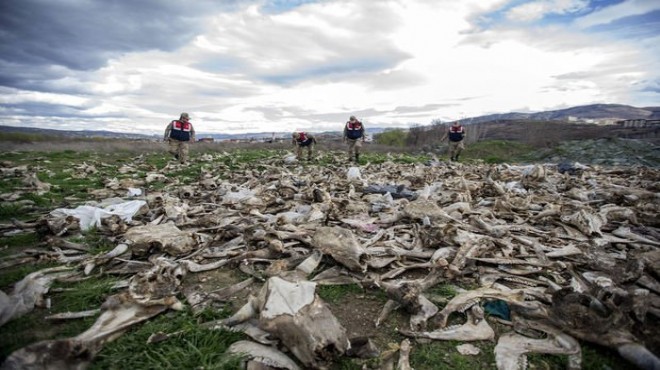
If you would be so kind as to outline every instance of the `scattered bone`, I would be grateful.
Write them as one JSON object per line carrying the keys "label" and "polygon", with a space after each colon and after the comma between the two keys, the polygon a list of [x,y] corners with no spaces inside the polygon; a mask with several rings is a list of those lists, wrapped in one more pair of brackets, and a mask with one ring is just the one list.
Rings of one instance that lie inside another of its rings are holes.
{"label": "scattered bone", "polygon": [[312,244],[323,253],[331,256],[340,263],[352,270],[357,271],[366,271],[367,266],[365,262],[360,262],[360,257],[366,253],[365,249],[360,245],[354,235],[350,230],[339,228],[321,227],[314,232]]}
{"label": "scattered bone", "polygon": [[403,330],[399,330],[400,333],[406,336],[420,338],[425,338],[439,340],[479,341],[484,340],[493,340],[495,336],[495,332],[484,318],[482,309],[478,306],[473,306],[470,311],[467,311],[468,317],[465,324],[452,326],[447,327],[430,332],[418,332]]}
{"label": "scattered bone", "polygon": [[228,352],[230,353],[247,356],[252,361],[260,363],[270,368],[294,370],[299,370],[300,368],[295,362],[282,352],[272,347],[248,341],[239,341],[234,343],[229,347]]}
{"label": "scattered bone", "polygon": [[145,255],[160,251],[165,252],[173,256],[179,256],[185,254],[190,253],[197,244],[194,233],[179,230],[174,224],[170,223],[157,225],[149,225],[134,227],[130,229],[125,233],[124,238],[127,244],[131,247],[131,251],[137,255]]}
{"label": "scattered bone", "polygon": [[573,338],[556,330],[547,327],[548,338],[544,339],[534,339],[526,337],[516,333],[505,333],[500,337],[495,349],[496,362],[498,370],[512,370],[525,369],[527,364],[526,353],[540,353],[568,355],[569,360],[568,369],[576,370],[581,369],[581,349],[579,343]]}
{"label": "scattered bone", "polygon": [[44,299],[44,294],[48,293],[50,286],[56,279],[74,274],[69,267],[61,266],[41,270],[28,275],[20,281],[16,283],[10,295],[0,291],[0,326],[31,311],[36,307],[45,307],[46,303]]}
{"label": "scattered bone", "polygon": [[[55,237],[46,244],[48,251],[32,249],[2,259],[0,267],[45,260],[76,265],[90,277],[97,272],[131,275],[126,300],[139,307],[181,307],[172,294],[179,289],[184,274],[236,267],[254,278],[213,291],[190,285],[183,293],[195,311],[233,299],[250,285],[266,280],[261,291],[229,319],[212,325],[241,331],[258,342],[280,348],[298,358],[305,368],[328,366],[341,355],[360,356],[352,348],[363,342],[365,354],[376,352],[367,337],[348,341],[341,326],[315,292],[315,284],[356,284],[384,289],[390,298],[375,323],[380,327],[390,311],[403,307],[411,326],[400,331],[410,337],[461,340],[492,340],[494,334],[477,303],[491,299],[505,300],[515,314],[531,322],[526,330],[541,330],[556,344],[516,334],[529,351],[561,351],[569,347],[562,334],[610,347],[640,367],[656,365],[658,359],[641,344],[655,343],[652,337],[638,338],[660,313],[659,257],[660,233],[655,227],[660,206],[654,170],[586,168],[580,175],[560,174],[548,166],[395,165],[391,162],[361,166],[359,182],[347,180],[345,165],[314,168],[281,167],[282,159],[276,158],[251,166],[233,165],[204,168],[193,184],[169,175],[170,166],[160,173],[149,167],[143,181],[134,178],[108,179],[106,189],[89,191],[99,199],[126,195],[126,190],[159,181],[165,185],[161,192],[149,192],[143,197],[149,205],[138,219],[127,221],[114,216],[102,219],[98,230],[119,243],[116,250],[90,258],[88,247]],[[0,232],[47,231],[60,237],[78,233],[84,221],[52,215],[35,223],[0,225]],[[482,288],[459,292],[453,299],[440,299],[426,290],[443,281],[459,285],[464,278],[479,282]],[[49,346],[76,346],[92,357],[102,340],[80,343],[72,339],[43,344],[40,358],[48,358]],[[465,312],[468,320],[462,325],[446,327],[447,319],[453,312]],[[83,177],[97,169],[85,164],[72,168],[71,177]],[[23,177],[35,171],[2,168],[0,175]],[[383,353],[383,367],[393,366],[398,347]],[[0,194],[3,202],[21,202],[21,193]],[[144,170],[139,163],[121,168],[125,174]],[[38,192],[38,179],[27,176],[25,185]],[[84,313],[62,313],[49,319],[73,318]],[[64,360],[62,367],[76,368],[71,355]],[[272,365],[251,361],[249,367],[266,368]],[[425,279],[410,279],[425,271],[431,271]],[[426,332],[427,321],[440,326]],[[565,294],[572,285],[581,293]],[[406,345],[401,343],[401,354],[405,359]],[[177,334],[158,334],[154,340]],[[645,328],[634,335],[632,327]],[[446,304],[440,312],[434,304]],[[80,274],[67,279],[86,278]],[[215,156],[206,154],[204,162]]]}
{"label": "scattered bone", "polygon": [[409,339],[404,339],[400,345],[399,354],[399,358],[397,366],[397,370],[412,370],[412,368],[409,361],[409,357],[411,349],[411,345]]}
{"label": "scattered bone", "polygon": [[332,361],[335,357],[343,355],[350,346],[345,330],[330,311],[327,306],[315,293],[316,284],[308,281],[289,282],[278,277],[274,277],[269,279],[263,287],[258,297],[251,298],[248,303],[231,318],[226,320],[227,326],[242,322],[258,314],[261,328],[280,340],[305,366],[317,368]]}
{"label": "scattered bone", "polygon": [[102,313],[91,327],[83,333],[71,338],[38,342],[13,352],[1,366],[8,369],[40,368],[59,369],[85,369],[96,355],[102,348],[104,344],[115,339],[131,326],[146,320],[170,308],[180,310],[184,307],[174,296],[183,276],[182,277],[179,266],[162,259],[156,261],[156,265],[146,273],[134,276],[129,285],[129,291],[108,297],[101,308]]}
{"label": "scattered bone", "polygon": [[67,312],[50,315],[45,317],[46,320],[62,320],[75,319],[96,316],[102,311],[99,309],[94,309],[92,310],[83,311],[75,312]]}
{"label": "scattered bone", "polygon": [[480,349],[471,344],[461,344],[456,347],[457,351],[462,355],[476,355],[480,354]]}

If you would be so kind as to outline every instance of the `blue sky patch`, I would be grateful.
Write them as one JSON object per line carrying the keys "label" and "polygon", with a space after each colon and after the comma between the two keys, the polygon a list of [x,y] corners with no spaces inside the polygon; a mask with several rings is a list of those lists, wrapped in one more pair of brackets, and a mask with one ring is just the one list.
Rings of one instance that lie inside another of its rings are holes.
{"label": "blue sky patch", "polygon": [[[593,0],[586,7],[572,11],[565,11],[560,13],[556,12],[547,12],[539,19],[528,22],[522,21],[514,23],[527,24],[531,24],[539,26],[562,24],[570,24],[576,19],[597,11],[599,11],[607,7],[618,4],[625,0]],[[483,14],[481,19],[477,23],[480,27],[485,28],[514,22],[506,16],[511,10],[523,5],[538,1],[516,0],[510,2],[505,6],[494,12]]]}
{"label": "blue sky patch", "polygon": [[660,35],[660,9],[646,14],[621,18],[607,24],[597,25],[586,29],[591,32],[599,32],[614,33],[617,38],[636,39],[643,39]]}
{"label": "blue sky patch", "polygon": [[272,75],[262,76],[265,81],[279,85],[286,85],[300,81],[309,79],[324,78],[337,75],[344,75],[354,73],[362,73],[382,70],[391,67],[391,63],[387,61],[375,59],[372,60],[364,59],[358,62],[350,61],[343,63],[324,65],[312,68],[302,70],[297,73]]}
{"label": "blue sky patch", "polygon": [[285,12],[305,4],[319,2],[319,0],[269,0],[263,5],[262,10],[266,13],[275,14]]}

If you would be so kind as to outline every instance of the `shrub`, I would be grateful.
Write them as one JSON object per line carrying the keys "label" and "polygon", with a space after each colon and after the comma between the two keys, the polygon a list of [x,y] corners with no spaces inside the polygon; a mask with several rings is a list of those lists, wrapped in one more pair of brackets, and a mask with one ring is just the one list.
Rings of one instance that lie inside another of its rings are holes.
{"label": "shrub", "polygon": [[375,135],[375,139],[376,143],[384,145],[394,146],[401,147],[405,145],[407,134],[408,133],[401,129],[393,129],[395,130],[387,131],[383,132],[377,135]]}

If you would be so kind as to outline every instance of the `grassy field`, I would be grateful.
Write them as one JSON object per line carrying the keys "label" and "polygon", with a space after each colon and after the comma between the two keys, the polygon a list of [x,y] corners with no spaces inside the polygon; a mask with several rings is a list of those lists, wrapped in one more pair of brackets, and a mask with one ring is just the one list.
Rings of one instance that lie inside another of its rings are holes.
{"label": "grassy field", "polygon": [[[167,165],[169,158],[162,143],[137,143],[110,141],[51,141],[28,138],[23,145],[28,145],[30,149],[3,152],[3,167],[25,166],[36,171],[39,180],[51,184],[50,190],[43,193],[19,192],[24,187],[20,177],[4,177],[0,183],[0,194],[21,194],[0,203],[0,223],[6,224],[14,220],[32,222],[56,208],[72,208],[92,198],[92,190],[103,188],[108,179],[141,179],[146,175],[145,168],[157,171]],[[92,364],[92,369],[237,369],[238,361],[224,353],[230,344],[243,338],[242,334],[206,329],[201,323],[226,317],[240,307],[230,303],[220,309],[208,310],[196,315],[189,310],[168,312],[132,329],[116,340],[106,345]],[[95,317],[65,321],[47,321],[44,317],[54,313],[98,308],[107,296],[114,293],[111,288],[117,277],[97,273],[82,282],[54,285],[49,295],[53,303],[51,309],[39,308],[3,326],[0,338],[0,363],[14,350],[40,340],[71,337],[82,332],[95,321]],[[266,159],[287,154],[287,146],[278,147],[265,145],[247,147],[204,144],[193,147],[191,165],[169,174],[184,184],[195,182],[200,171],[213,166],[221,175],[247,164],[257,167]],[[414,343],[411,355],[412,366],[416,369],[461,369],[494,368],[494,343],[477,343],[482,353],[477,356],[461,356],[455,349],[457,342]],[[485,142],[471,146],[461,159],[466,163],[528,162],[534,159],[534,148],[507,142]],[[368,298],[361,287],[349,286],[319,287],[319,295],[333,307],[339,308],[369,299],[375,309],[385,302],[383,294]],[[34,232],[0,236],[0,260],[28,249],[44,248],[45,234]],[[390,152],[384,147],[369,146],[362,158],[363,163],[424,163],[435,158],[431,154]],[[584,369],[622,369],[629,365],[609,350],[586,344],[584,348]],[[31,272],[55,265],[46,259],[18,266],[0,269],[0,290],[9,292],[13,284]],[[92,230],[70,239],[91,247],[94,253],[106,252],[116,244],[110,237]],[[556,356],[535,355],[530,358],[531,369],[565,369],[566,360]],[[404,338],[396,333],[394,325],[405,322],[405,316],[394,315],[391,329],[381,338],[382,342],[398,343]],[[333,367],[339,369],[361,369],[363,365],[374,365],[374,361],[344,359]],[[320,149],[315,165],[337,165],[335,153]],[[147,344],[147,337],[157,332],[174,333],[168,340],[155,344]],[[449,297],[455,294],[450,286],[434,287],[434,295]],[[147,192],[161,190],[166,184],[158,181],[145,185]],[[213,162],[199,160],[204,153],[215,153]],[[76,169],[82,166],[92,166],[97,170],[86,173]],[[135,172],[123,172],[121,167],[138,165]],[[238,281],[245,278],[237,270],[232,278]]]}

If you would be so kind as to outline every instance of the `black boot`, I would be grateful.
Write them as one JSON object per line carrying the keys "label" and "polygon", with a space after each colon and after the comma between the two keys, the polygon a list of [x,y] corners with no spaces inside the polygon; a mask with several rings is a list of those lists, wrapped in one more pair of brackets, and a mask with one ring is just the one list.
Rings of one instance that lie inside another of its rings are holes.
{"label": "black boot", "polygon": [[355,162],[358,163],[359,163],[359,154],[356,153],[355,156]]}
{"label": "black boot", "polygon": [[179,155],[177,152],[175,155],[174,153],[174,158],[178,160],[179,159]]}

